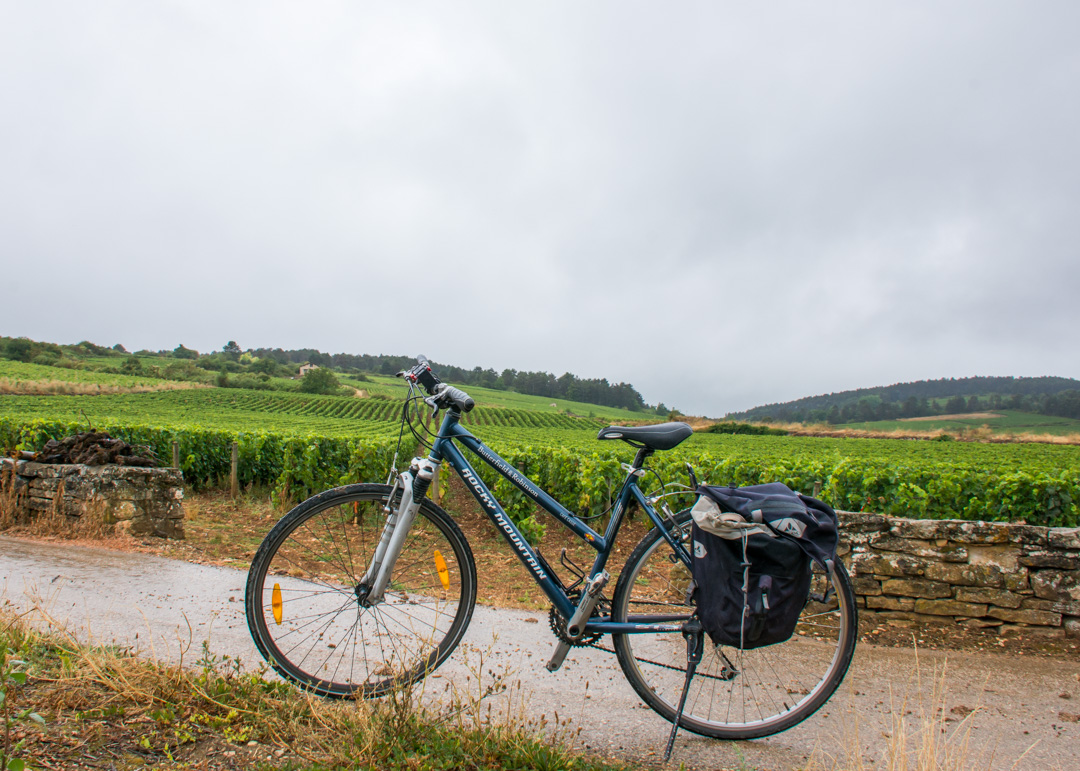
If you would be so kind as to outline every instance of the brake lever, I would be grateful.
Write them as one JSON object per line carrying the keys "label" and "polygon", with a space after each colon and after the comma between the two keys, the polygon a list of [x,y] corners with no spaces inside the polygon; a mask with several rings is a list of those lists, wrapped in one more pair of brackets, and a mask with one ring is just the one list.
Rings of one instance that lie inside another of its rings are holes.
{"label": "brake lever", "polygon": [[432,412],[431,417],[432,419],[436,418],[440,410],[440,407],[437,403],[437,396],[430,396],[423,399],[425,403],[432,407]]}

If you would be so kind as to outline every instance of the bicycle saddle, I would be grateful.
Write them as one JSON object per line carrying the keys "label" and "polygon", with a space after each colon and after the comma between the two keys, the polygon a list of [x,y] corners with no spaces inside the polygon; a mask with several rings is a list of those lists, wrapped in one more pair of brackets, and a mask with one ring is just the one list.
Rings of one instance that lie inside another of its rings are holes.
{"label": "bicycle saddle", "polygon": [[602,429],[597,436],[597,440],[621,439],[629,443],[643,446],[652,450],[668,450],[673,448],[693,434],[693,429],[687,424],[683,422],[672,422],[662,424],[633,427],[611,426]]}

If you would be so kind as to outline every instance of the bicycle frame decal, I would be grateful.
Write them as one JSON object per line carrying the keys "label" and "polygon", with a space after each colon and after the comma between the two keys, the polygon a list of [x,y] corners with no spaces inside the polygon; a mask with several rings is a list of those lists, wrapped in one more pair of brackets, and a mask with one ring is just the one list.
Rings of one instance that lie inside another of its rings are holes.
{"label": "bicycle frame decal", "polygon": [[472,486],[474,495],[491,515],[495,518],[497,524],[538,579],[546,579],[547,575],[540,566],[533,552],[501,508],[490,495],[483,483],[473,472],[466,462],[460,470],[463,478]]}

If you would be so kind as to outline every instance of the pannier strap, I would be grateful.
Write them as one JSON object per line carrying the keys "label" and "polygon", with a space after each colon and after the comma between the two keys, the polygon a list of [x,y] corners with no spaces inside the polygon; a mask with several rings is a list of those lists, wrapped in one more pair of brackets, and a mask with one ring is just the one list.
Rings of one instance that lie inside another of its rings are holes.
{"label": "pannier strap", "polygon": [[835,560],[838,543],[838,521],[834,510],[826,504],[814,498],[796,493],[781,482],[743,487],[700,485],[695,492],[717,503],[721,512],[732,512],[741,516],[747,521],[764,525],[776,535],[791,540],[812,559],[824,568],[831,569],[831,563]]}

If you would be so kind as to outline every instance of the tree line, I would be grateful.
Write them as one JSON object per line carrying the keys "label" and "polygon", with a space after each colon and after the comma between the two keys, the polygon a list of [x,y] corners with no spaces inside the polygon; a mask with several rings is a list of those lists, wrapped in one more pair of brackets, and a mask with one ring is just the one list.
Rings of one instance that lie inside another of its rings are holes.
{"label": "tree line", "polygon": [[[605,378],[581,378],[569,372],[557,377],[551,373],[540,371],[521,371],[509,368],[498,372],[491,368],[476,367],[469,369],[433,362],[432,366],[442,379],[454,385],[466,386],[472,385],[501,390],[512,390],[523,394],[574,401],[637,411],[652,409],[634,387],[626,382],[611,383]],[[342,370],[387,375],[392,375],[415,364],[415,358],[407,356],[356,354],[327,354],[314,349],[298,349],[290,350],[261,348],[252,350],[251,354],[260,358],[268,358],[283,364],[310,363],[319,366]]]}
{"label": "tree line", "polygon": [[1056,377],[1016,378],[1008,377],[975,377],[969,378],[922,381],[815,396],[780,404],[771,404],[728,415],[729,419],[793,422],[824,422],[834,424],[875,421],[1007,409],[1080,419],[1080,381]]}

